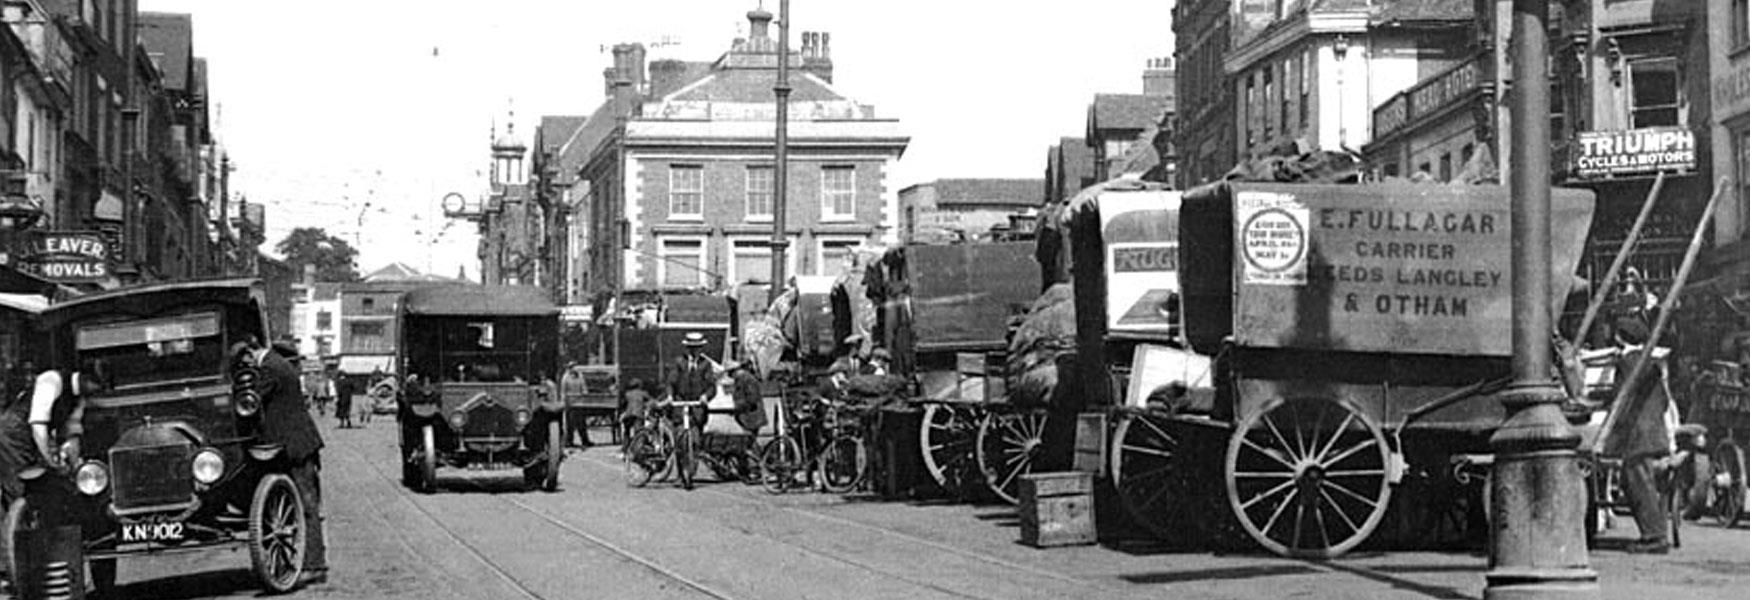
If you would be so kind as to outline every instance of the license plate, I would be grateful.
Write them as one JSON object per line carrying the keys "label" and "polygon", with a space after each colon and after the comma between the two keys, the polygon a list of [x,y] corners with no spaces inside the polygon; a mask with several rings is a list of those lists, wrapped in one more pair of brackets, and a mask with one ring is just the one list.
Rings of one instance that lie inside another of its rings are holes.
{"label": "license plate", "polygon": [[183,522],[147,522],[141,523],[122,524],[121,529],[121,542],[170,542],[183,540],[185,535]]}

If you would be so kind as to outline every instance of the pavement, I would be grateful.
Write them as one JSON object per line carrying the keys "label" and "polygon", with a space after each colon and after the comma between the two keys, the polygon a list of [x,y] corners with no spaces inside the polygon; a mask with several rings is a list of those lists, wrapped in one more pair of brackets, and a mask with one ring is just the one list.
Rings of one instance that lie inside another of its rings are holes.
{"label": "pavement", "polygon": [[[613,448],[601,446],[574,452],[564,464],[559,492],[523,491],[520,473],[441,472],[441,490],[432,496],[412,493],[400,487],[394,421],[385,417],[358,429],[325,429],[324,484],[333,571],[328,583],[296,591],[292,597],[347,599],[600,598],[877,599],[1252,598],[1481,599],[1487,557],[1463,552],[1367,552],[1328,561],[1291,560],[1264,554],[1173,550],[1159,544],[1122,544],[1036,549],[1018,543],[1018,522],[1012,507],[938,502],[892,502],[808,492],[772,495],[757,487],[706,481],[690,493],[669,482],[631,489]],[[1744,598],[1750,587],[1750,526],[1726,529],[1713,522],[1685,525],[1682,548],[1663,556],[1630,555],[1615,549],[1632,534],[1632,520],[1621,518],[1590,557],[1605,599]],[[120,598],[252,598],[260,595],[244,552],[212,551],[121,560]]]}

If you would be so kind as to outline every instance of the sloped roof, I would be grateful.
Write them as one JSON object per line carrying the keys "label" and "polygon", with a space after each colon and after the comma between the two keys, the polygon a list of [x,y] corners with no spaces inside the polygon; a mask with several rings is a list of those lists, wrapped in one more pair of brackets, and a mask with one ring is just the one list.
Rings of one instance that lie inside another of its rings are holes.
{"label": "sloped roof", "polygon": [[338,299],[342,285],[343,284],[331,282],[317,282],[313,284],[312,297],[312,301],[333,301]]}
{"label": "sloped roof", "polygon": [[937,206],[967,205],[1008,205],[1028,207],[1037,205],[1044,185],[1043,179],[960,178],[956,179],[940,179],[932,183],[935,189]]}
{"label": "sloped roof", "polygon": [[387,282],[448,282],[454,280],[447,277],[424,273],[404,263],[393,262],[363,277],[363,281],[368,283]]}
{"label": "sloped roof", "polygon": [[138,16],[137,27],[139,40],[164,75],[164,88],[187,91],[190,72],[190,63],[193,57],[192,46],[193,31],[192,16],[188,14],[152,12],[141,11]]}
{"label": "sloped roof", "polygon": [[[776,101],[773,89],[777,80],[776,69],[756,69],[733,68],[714,71],[703,78],[685,85],[667,99],[677,101],[701,101],[755,103]],[[847,98],[833,90],[818,79],[795,72],[791,78],[791,102],[843,101]]]}
{"label": "sloped roof", "polygon": [[536,137],[538,141],[543,147],[537,150],[557,152],[587,120],[587,116],[577,115],[551,115],[542,117],[538,126]]}
{"label": "sloped roof", "polygon": [[426,315],[518,315],[541,316],[557,315],[560,309],[549,299],[547,289],[530,286],[488,286],[473,284],[457,284],[431,287],[424,287],[409,291],[404,299],[404,307],[408,313]]}
{"label": "sloped roof", "polygon": [[1090,109],[1089,133],[1101,130],[1141,130],[1158,120],[1163,112],[1173,106],[1174,97],[1162,95],[1125,94],[1096,94]]}

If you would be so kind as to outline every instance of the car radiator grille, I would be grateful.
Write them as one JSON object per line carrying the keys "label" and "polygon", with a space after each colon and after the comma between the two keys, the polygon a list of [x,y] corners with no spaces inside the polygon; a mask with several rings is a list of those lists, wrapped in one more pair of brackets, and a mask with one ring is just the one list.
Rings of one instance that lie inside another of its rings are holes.
{"label": "car radiator grille", "polygon": [[193,485],[190,461],[192,446],[186,443],[111,450],[110,459],[113,484],[113,501],[117,509],[122,509],[187,502],[192,498]]}
{"label": "car radiator grille", "polygon": [[467,420],[462,432],[466,437],[487,436],[514,436],[520,431],[515,422],[515,414],[511,409],[495,402],[485,402],[468,409]]}

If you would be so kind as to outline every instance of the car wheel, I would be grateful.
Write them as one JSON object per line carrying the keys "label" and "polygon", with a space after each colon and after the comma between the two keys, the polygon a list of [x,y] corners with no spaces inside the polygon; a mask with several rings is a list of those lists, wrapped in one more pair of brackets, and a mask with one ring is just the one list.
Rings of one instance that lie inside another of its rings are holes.
{"label": "car wheel", "polygon": [[436,473],[437,465],[437,452],[435,438],[435,430],[433,425],[428,424],[422,427],[422,448],[419,466],[420,470],[419,485],[418,491],[429,494],[436,491],[437,481]]}
{"label": "car wheel", "polygon": [[302,574],[308,534],[305,510],[302,499],[290,477],[283,474],[271,474],[264,477],[256,486],[249,515],[250,553],[253,570],[266,589],[272,593],[284,593],[294,589]]}

